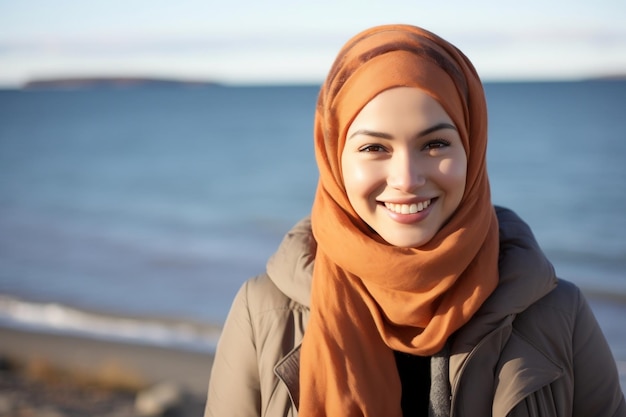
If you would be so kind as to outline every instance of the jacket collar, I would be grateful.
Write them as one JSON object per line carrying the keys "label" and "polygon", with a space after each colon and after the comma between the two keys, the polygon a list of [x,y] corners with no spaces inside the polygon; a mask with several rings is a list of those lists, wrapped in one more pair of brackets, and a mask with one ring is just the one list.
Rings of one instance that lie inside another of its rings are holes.
{"label": "jacket collar", "polygon": [[278,249],[269,259],[266,266],[267,274],[278,289],[291,299],[306,307],[310,307],[311,287],[314,263],[317,245],[312,233],[310,218],[306,217],[295,225],[285,236]]}
{"label": "jacket collar", "polygon": [[301,344],[298,344],[295,348],[286,355],[274,368],[274,372],[285,385],[287,387],[292,403],[297,410],[299,406],[299,395],[300,391],[299,380],[299,372]]}

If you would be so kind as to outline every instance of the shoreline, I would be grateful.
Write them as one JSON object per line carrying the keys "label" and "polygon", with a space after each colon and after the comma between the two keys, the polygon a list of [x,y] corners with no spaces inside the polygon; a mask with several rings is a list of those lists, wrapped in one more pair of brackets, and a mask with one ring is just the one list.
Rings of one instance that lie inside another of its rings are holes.
{"label": "shoreline", "polygon": [[[167,339],[159,340],[109,333],[91,332],[64,327],[60,322],[46,327],[26,322],[0,320],[0,358],[13,357],[21,361],[44,359],[63,367],[93,373],[101,372],[104,368],[117,367],[128,370],[151,382],[157,382],[171,378],[197,393],[204,395],[221,326],[190,320],[163,317],[125,316],[111,312],[78,310],[74,307],[66,306],[71,309],[100,318],[111,318],[115,320],[133,321],[150,326],[161,324],[174,327],[184,325],[186,330],[192,330],[194,337],[202,337],[203,343],[210,342],[201,346],[194,342]],[[626,332],[623,328],[623,318],[626,314],[626,298],[621,294],[612,294],[605,292],[582,289],[608,342],[612,349],[616,360],[626,366]],[[166,364],[162,367],[153,366],[168,357],[180,361],[179,367]],[[72,354],[67,353],[67,346],[76,346]],[[182,370],[192,370],[191,374],[182,374]],[[98,326],[103,322],[92,322],[91,326]],[[205,370],[201,372],[203,361]]]}
{"label": "shoreline", "polygon": [[213,360],[213,354],[173,348],[99,339],[72,335],[56,334],[4,327],[0,327],[0,358],[24,365],[36,363],[83,378],[91,379],[104,385],[115,385],[140,389],[153,385],[166,382],[177,384],[186,391],[196,396],[205,396]]}

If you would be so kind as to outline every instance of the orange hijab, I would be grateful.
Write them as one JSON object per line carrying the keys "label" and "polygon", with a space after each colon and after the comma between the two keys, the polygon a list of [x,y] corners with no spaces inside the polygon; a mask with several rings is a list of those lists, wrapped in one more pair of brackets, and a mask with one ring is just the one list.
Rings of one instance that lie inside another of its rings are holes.
{"label": "orange hijab", "polygon": [[[300,376],[300,416],[372,416],[401,417],[401,387],[393,352],[397,350],[415,355],[431,356],[441,350],[450,336],[470,319],[496,287],[498,280],[498,226],[491,200],[486,165],[487,123],[486,105],[482,85],[471,63],[458,49],[434,34],[413,26],[391,25],[369,29],[355,36],[341,50],[320,92],[315,119],[315,148],[320,177],[312,212],[312,229],[318,244],[312,283],[311,315],[302,345]],[[340,160],[348,127],[363,106],[382,91],[399,86],[419,87],[436,99],[451,117],[460,133],[468,160],[467,182],[464,196],[454,215],[428,243],[418,248],[399,248],[387,244],[361,220],[350,205],[343,184]]]}

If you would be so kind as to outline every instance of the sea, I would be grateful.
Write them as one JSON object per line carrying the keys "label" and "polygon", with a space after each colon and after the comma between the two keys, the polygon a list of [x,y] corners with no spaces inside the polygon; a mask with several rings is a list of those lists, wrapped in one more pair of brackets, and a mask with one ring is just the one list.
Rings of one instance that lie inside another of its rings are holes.
{"label": "sea", "polygon": [[[43,89],[0,89],[0,325],[46,332],[85,335],[91,337],[212,352],[234,296],[243,281],[263,271],[267,259],[293,224],[309,213],[318,177],[313,152],[313,117],[319,85],[261,86],[196,85],[113,88]],[[626,376],[626,327],[622,326],[626,305],[626,80],[591,80],[552,82],[485,82],[489,114],[488,166],[494,203],[514,209],[530,226],[560,276],[576,283],[591,297],[592,306],[618,360],[621,374]]]}

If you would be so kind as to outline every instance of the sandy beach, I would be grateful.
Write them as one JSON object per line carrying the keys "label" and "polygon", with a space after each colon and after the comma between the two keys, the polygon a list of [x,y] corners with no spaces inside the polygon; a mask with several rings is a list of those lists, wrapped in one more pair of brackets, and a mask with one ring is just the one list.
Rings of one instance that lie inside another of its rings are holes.
{"label": "sandy beach", "polygon": [[48,416],[52,417],[75,416],[128,416],[141,415],[135,407],[138,395],[160,384],[175,386],[184,398],[183,404],[171,415],[184,416],[202,416],[212,359],[210,354],[151,346],[123,343],[44,333],[36,333],[0,327],[0,416]]}
{"label": "sandy beach", "polygon": [[[182,417],[202,415],[213,355],[186,350],[46,333],[39,333],[0,327],[0,417],[7,416],[19,417],[23,416],[76,417],[90,416],[127,417],[146,415],[138,412],[136,404],[139,394],[153,387],[166,383],[177,388],[184,397],[183,405],[168,414]],[[615,355],[623,389],[626,390],[626,336],[621,319],[626,313],[626,305],[623,300],[589,295],[589,300]]]}

